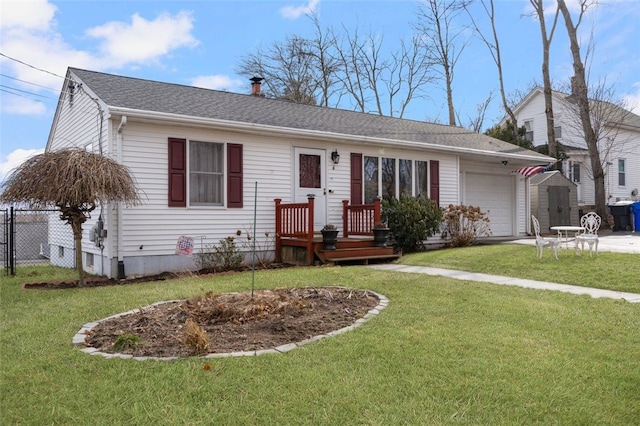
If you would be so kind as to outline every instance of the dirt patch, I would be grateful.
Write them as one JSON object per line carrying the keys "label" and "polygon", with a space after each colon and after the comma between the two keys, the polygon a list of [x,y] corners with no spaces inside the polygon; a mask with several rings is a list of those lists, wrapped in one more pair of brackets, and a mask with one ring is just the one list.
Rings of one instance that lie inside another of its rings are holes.
{"label": "dirt patch", "polygon": [[372,292],[336,287],[311,287],[255,291],[252,299],[250,292],[221,294],[210,294],[182,301],[171,302],[140,309],[134,313],[102,321],[87,334],[86,345],[97,349],[101,352],[130,354],[134,356],[177,357],[269,349],[289,343],[297,342],[351,325],[379,303],[379,298]]}

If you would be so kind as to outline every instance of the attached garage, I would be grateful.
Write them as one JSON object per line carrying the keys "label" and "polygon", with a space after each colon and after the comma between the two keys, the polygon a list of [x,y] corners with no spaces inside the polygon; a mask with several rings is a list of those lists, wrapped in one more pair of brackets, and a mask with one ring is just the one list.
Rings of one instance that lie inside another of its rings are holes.
{"label": "attached garage", "polygon": [[512,176],[495,175],[474,173],[466,173],[464,180],[464,204],[471,206],[479,206],[482,211],[486,213],[490,220],[490,227],[492,232],[492,236],[514,236],[514,228],[515,184]]}

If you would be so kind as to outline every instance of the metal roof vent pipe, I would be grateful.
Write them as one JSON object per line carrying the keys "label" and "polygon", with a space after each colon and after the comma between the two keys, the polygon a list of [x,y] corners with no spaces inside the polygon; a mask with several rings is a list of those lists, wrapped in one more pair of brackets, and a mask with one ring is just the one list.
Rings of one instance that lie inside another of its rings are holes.
{"label": "metal roof vent pipe", "polygon": [[261,91],[261,83],[263,79],[264,78],[258,77],[253,77],[249,80],[252,82],[251,85],[251,93],[253,96],[257,96],[264,97],[264,95]]}

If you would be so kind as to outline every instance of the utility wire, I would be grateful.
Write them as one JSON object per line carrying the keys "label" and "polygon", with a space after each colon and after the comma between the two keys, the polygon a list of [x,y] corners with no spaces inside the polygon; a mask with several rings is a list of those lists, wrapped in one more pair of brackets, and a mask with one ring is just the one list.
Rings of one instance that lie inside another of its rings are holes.
{"label": "utility wire", "polygon": [[45,86],[34,83],[4,74],[0,73],[0,77],[3,77],[18,81],[24,83],[28,84],[45,89],[53,92],[58,93],[58,90]]}
{"label": "utility wire", "polygon": [[47,70],[42,69],[29,64],[17,59],[4,54],[0,52],[0,56],[1,56],[24,65],[42,72],[50,74],[57,77],[65,79],[63,77]]}
{"label": "utility wire", "polygon": [[51,98],[47,96],[23,90],[8,86],[0,84],[0,88],[10,89],[11,90],[24,93],[27,94],[44,98]]}

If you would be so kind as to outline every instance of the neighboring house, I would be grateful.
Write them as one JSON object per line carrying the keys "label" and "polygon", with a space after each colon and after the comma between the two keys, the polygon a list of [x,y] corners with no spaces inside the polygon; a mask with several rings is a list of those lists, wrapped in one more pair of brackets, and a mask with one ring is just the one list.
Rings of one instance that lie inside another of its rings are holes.
{"label": "neighboring house", "polygon": [[[593,124],[598,130],[600,154],[605,176],[605,186],[606,204],[610,205],[623,200],[638,200],[638,193],[640,186],[640,117],[618,106],[605,102],[593,101],[591,105]],[[563,174],[577,185],[578,203],[582,210],[593,209],[595,205],[595,194],[590,159],[575,102],[570,95],[559,92],[553,92],[554,126],[557,140],[563,147],[567,158],[562,165]],[[543,88],[538,87],[532,90],[514,109],[518,126],[527,128],[525,137],[537,147],[547,144],[547,128]]]}
{"label": "neighboring house", "polygon": [[[176,255],[176,244],[182,235],[194,239],[196,253],[202,246],[252,230],[255,216],[258,245],[270,245],[275,223],[275,198],[287,203],[306,201],[309,194],[315,195],[315,231],[330,222],[341,228],[343,199],[353,204],[371,203],[377,196],[392,197],[402,193],[428,196],[444,207],[450,204],[478,205],[489,214],[493,236],[522,236],[529,228],[529,183],[523,176],[510,173],[513,168],[548,163],[549,157],[461,128],[270,99],[260,96],[260,81],[254,81],[251,94],[238,94],[69,68],[46,147],[47,151],[74,146],[109,156],[128,167],[139,186],[144,204],[129,208],[115,204],[96,209],[84,227],[83,256],[91,266],[86,270],[113,277],[149,275],[165,271],[195,269],[193,257]],[[102,238],[93,238],[97,217],[104,219]],[[101,241],[101,248],[90,240]]]}

